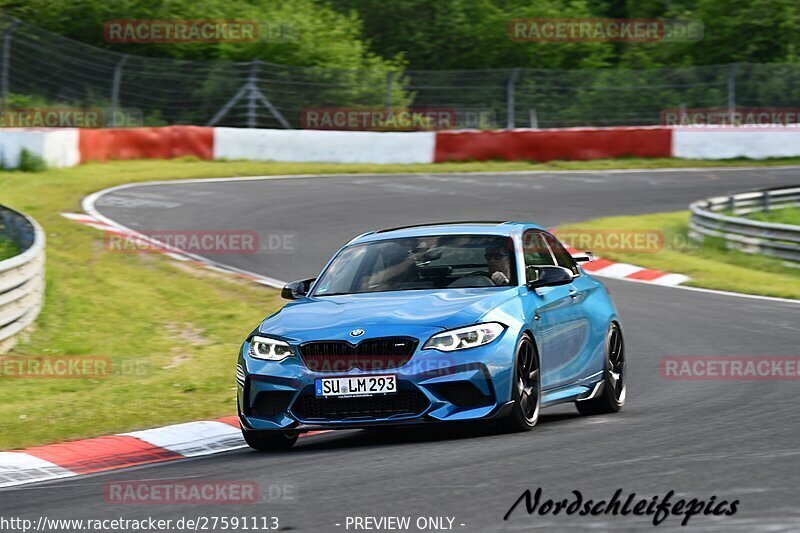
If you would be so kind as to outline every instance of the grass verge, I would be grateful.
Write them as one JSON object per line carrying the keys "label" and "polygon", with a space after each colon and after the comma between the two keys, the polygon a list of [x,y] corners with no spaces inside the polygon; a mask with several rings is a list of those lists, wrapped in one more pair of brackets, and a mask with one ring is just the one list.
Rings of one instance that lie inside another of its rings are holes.
{"label": "grass verge", "polygon": [[[0,450],[152,427],[163,424],[229,415],[235,412],[233,359],[243,336],[263,317],[283,305],[277,292],[233,278],[194,268],[159,255],[110,253],[104,249],[102,233],[60,217],[60,212],[79,211],[82,198],[95,191],[119,184],[154,180],[277,174],[328,173],[442,172],[684,167],[800,164],[800,158],[760,161],[695,161],[630,159],[610,161],[532,163],[516,162],[452,163],[433,165],[351,165],[180,160],[120,162],[86,165],[70,169],[51,169],[40,173],[0,172],[0,202],[34,217],[44,228],[48,236],[46,304],[34,330],[6,357],[14,358],[108,357],[112,364],[110,374],[73,379],[55,379],[10,377],[16,372],[7,359],[0,364]],[[747,270],[748,280],[763,279],[772,286],[771,277]],[[774,289],[782,295],[800,296],[800,288]],[[715,288],[733,289],[744,284],[744,272],[741,282]]]}
{"label": "grass verge", "polygon": [[800,226],[800,208],[794,207],[775,209],[768,212],[758,212],[749,214],[747,217],[755,220],[766,222],[777,223]]}
{"label": "grass verge", "polygon": [[[710,239],[701,245],[688,239],[688,222],[691,214],[687,211],[677,212],[634,216],[609,217],[558,227],[559,233],[573,235],[588,234],[602,239],[612,235],[630,235],[639,232],[660,232],[659,240],[664,246],[621,247],[594,250],[597,255],[610,260],[629,263],[648,268],[687,275],[692,279],[684,285],[768,296],[800,299],[800,269],[787,266],[778,260],[727,249],[720,240]],[[659,233],[642,233],[642,235],[659,235]]]}
{"label": "grass verge", "polygon": [[19,247],[12,241],[8,239],[0,237],[0,261],[10,258],[20,253]]}

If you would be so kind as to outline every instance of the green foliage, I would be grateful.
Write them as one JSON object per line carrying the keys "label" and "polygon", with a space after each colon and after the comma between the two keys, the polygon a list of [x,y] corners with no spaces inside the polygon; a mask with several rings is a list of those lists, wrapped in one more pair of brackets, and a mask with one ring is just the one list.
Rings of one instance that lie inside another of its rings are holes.
{"label": "green foliage", "polygon": [[34,172],[32,173],[47,171],[47,164],[42,158],[26,149],[22,149],[20,153],[19,163],[17,169],[23,172]]}
{"label": "green foliage", "polygon": [[[739,62],[796,62],[800,46],[800,4],[795,0],[679,0],[667,2],[660,0],[619,1],[613,0],[457,0],[434,2],[427,0],[402,0],[394,2],[379,0],[339,0],[331,3],[338,11],[358,13],[364,24],[365,34],[375,52],[385,57],[403,54],[411,69],[468,68],[474,69],[523,67],[568,69],[609,67],[642,68],[719,64]],[[529,18],[563,18],[603,18],[692,19],[703,21],[704,39],[698,42],[655,43],[513,42],[508,35],[509,20]]]}
{"label": "green foliage", "polygon": [[19,254],[20,250],[18,245],[12,241],[1,236],[0,237],[0,261],[13,257]]}
{"label": "green foliage", "polygon": [[[83,42],[132,54],[193,59],[260,60],[277,64],[385,70],[407,63],[411,69],[477,69],[518,67],[567,69],[612,67],[641,68],[719,64],[739,62],[761,63],[797,62],[800,51],[800,3],[795,0],[622,0],[448,0],[444,1],[412,0],[208,0],[201,2],[186,0],[0,0],[0,11]],[[637,18],[692,19],[702,21],[705,29],[702,41],[681,43],[513,42],[507,34],[510,20],[530,18],[587,18]],[[104,41],[103,26],[106,21],[123,19],[144,20],[176,19],[259,20],[262,37],[253,43],[197,44],[114,44]]]}

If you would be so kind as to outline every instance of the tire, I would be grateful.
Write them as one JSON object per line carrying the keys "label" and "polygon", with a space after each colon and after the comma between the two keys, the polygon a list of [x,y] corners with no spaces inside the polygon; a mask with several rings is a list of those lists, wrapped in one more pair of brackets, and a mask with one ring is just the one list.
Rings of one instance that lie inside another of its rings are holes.
{"label": "tire", "polygon": [[298,434],[294,432],[278,431],[264,431],[242,430],[243,437],[248,445],[253,449],[259,451],[284,451],[289,449],[295,444],[298,439]]}
{"label": "tire", "polygon": [[611,323],[606,339],[606,351],[603,384],[602,392],[594,399],[575,402],[577,409],[582,415],[592,415],[612,413],[618,412],[625,405],[627,386],[625,352],[624,340],[621,329],[617,323]]}
{"label": "tire", "polygon": [[[501,423],[502,430],[512,432],[529,431],[538,423],[541,399],[541,375],[538,355],[535,344],[529,335],[525,334],[519,339],[514,358],[514,377],[512,385],[512,395],[513,407],[511,412]],[[527,375],[527,380],[523,377]]]}

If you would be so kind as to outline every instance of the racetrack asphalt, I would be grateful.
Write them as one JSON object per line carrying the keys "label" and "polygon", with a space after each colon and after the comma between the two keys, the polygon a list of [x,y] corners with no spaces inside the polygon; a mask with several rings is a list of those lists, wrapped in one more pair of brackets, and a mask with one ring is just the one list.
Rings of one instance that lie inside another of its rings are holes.
{"label": "racetrack asphalt", "polygon": [[[542,488],[544,499],[564,500],[579,490],[587,500],[610,499],[616,489],[648,499],[675,490],[676,497],[741,501],[733,517],[694,516],[683,529],[680,517],[668,517],[657,531],[800,531],[800,446],[799,381],[678,381],[661,378],[658,361],[664,356],[800,356],[800,308],[798,304],[730,296],[605,279],[622,316],[626,335],[629,385],[627,405],[619,414],[581,418],[570,404],[544,411],[535,430],[521,434],[500,434],[487,427],[335,432],[303,438],[289,454],[259,454],[245,449],[212,456],[20,487],[0,492],[0,515],[33,518],[173,518],[207,516],[278,516],[282,531],[346,531],[347,516],[454,517],[454,531],[594,530],[637,531],[653,528],[652,517],[527,515],[520,506],[506,522],[502,518],[524,490]],[[138,231],[211,230],[257,231],[289,238],[291,249],[244,255],[214,255],[214,260],[284,281],[316,275],[330,255],[349,238],[368,230],[433,221],[528,219],[549,226],[603,216],[683,210],[694,199],[757,188],[800,183],[800,169],[761,168],[562,173],[373,175],[141,185],[100,196],[95,207],[105,216]],[[145,479],[244,480],[257,482],[268,501],[246,505],[118,505],[105,502],[104,488],[108,482]],[[292,498],[269,500],[270,486],[290,487]],[[245,335],[255,324],[231,324]]]}

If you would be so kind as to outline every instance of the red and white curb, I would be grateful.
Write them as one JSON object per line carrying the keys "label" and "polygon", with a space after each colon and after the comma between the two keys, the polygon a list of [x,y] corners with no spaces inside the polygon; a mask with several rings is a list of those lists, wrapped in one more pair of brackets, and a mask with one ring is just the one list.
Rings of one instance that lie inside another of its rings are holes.
{"label": "red and white curb", "polygon": [[[238,416],[231,416],[215,420],[190,422],[140,431],[35,447],[18,451],[0,452],[0,488],[101,472],[149,464],[203,456],[247,447],[241,433]],[[324,433],[328,431],[311,431],[300,435],[304,437]]]}
{"label": "red and white curb", "polygon": [[20,451],[0,452],[0,488],[94,473],[147,464],[200,456],[238,449],[246,446],[240,431],[238,417],[233,416],[216,420],[193,422],[167,426],[148,430],[35,447]]}
{"label": "red and white curb", "polygon": [[[626,263],[619,263],[597,257],[593,261],[580,264],[583,269],[593,275],[610,278],[619,279],[630,281],[642,282],[665,286],[677,286],[691,279],[687,275],[670,273],[657,270],[649,269]],[[565,247],[571,255],[578,255],[584,253],[580,251],[565,245]]]}

